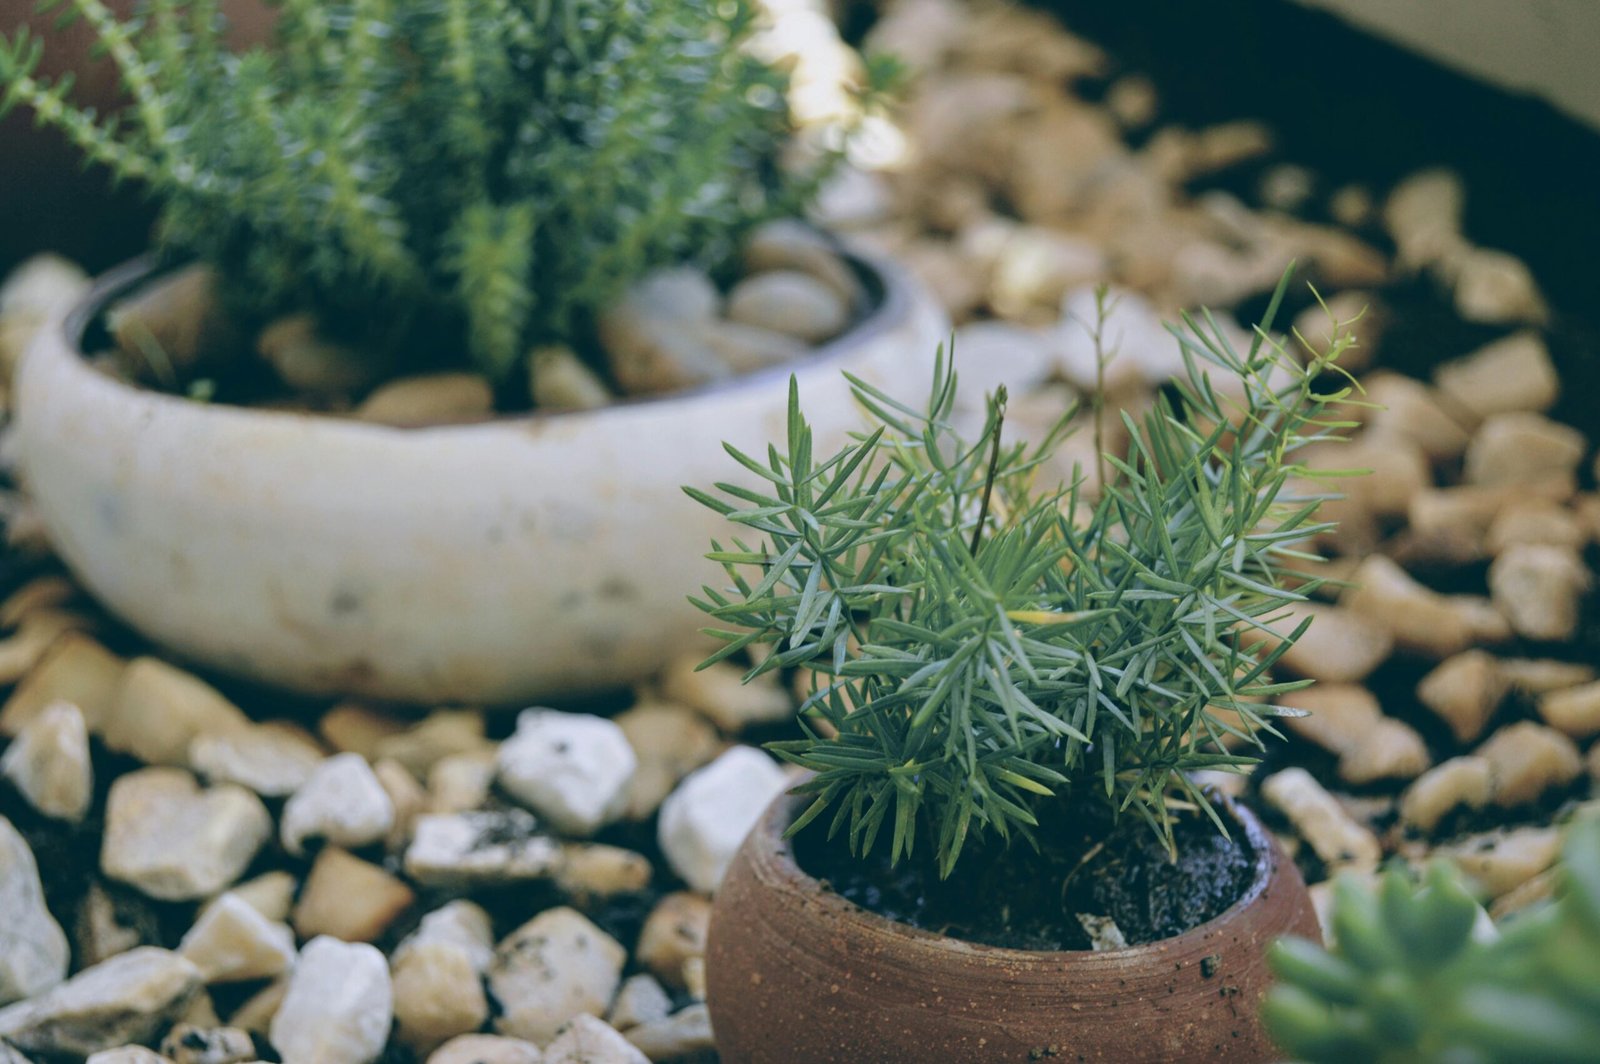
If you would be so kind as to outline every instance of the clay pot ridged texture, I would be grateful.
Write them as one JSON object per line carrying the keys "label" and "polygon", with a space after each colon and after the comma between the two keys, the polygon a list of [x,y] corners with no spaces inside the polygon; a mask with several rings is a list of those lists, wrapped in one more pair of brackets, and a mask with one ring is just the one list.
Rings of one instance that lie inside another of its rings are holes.
{"label": "clay pot ridged texture", "polygon": [[949,321],[928,294],[892,262],[862,255],[854,261],[882,298],[856,327],[801,360],[705,389],[578,413],[534,414],[463,426],[399,429],[341,418],[199,403],[123,383],[91,367],[78,347],[96,312],[149,276],[141,266],[110,274],[63,324],[43,329],[26,353],[15,384],[19,465],[54,547],[83,584],[129,625],[179,655],[215,669],[311,693],[357,695],[421,702],[505,703],[634,683],[700,641],[701,616],[686,600],[720,572],[703,558],[713,537],[728,540],[739,529],[684,495],[680,486],[752,480],[723,452],[723,440],[755,455],[784,433],[790,373],[795,375],[822,454],[865,424],[842,370],[920,402]]}
{"label": "clay pot ridged texture", "polygon": [[[794,796],[779,797],[735,857],[715,900],[706,960],[710,1009],[723,1064],[879,1064],[1068,1061],[1267,1061],[1279,1059],[1258,1019],[1258,1004],[1270,981],[1264,950],[1280,934],[1320,938],[1316,916],[1301,876],[1246,808],[1229,806],[1238,833],[1257,854],[1255,877],[1243,897],[1216,919],[1159,943],[1106,952],[1032,952],[981,946],[927,932],[875,915],[828,891],[798,867],[782,832],[799,810]],[[973,898],[973,905],[999,905],[1003,898]]]}

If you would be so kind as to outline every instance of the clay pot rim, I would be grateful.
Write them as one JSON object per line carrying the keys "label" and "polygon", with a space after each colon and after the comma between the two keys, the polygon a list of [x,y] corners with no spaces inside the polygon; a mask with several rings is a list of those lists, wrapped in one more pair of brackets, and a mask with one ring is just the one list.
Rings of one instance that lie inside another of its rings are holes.
{"label": "clay pot rim", "polygon": [[817,879],[799,867],[790,841],[782,834],[810,797],[789,790],[773,801],[763,813],[746,841],[747,855],[757,876],[779,888],[803,895],[827,917],[856,924],[861,933],[898,939],[906,948],[938,955],[953,951],[979,955],[998,964],[1036,968],[1067,963],[1081,965],[1086,961],[1113,965],[1164,954],[1177,942],[1202,941],[1225,930],[1259,900],[1278,877],[1279,864],[1284,858],[1257,816],[1243,803],[1222,793],[1211,796],[1221,816],[1240,833],[1253,851],[1253,876],[1238,900],[1216,916],[1177,935],[1149,943],[1112,950],[1026,950],[988,945],[921,929],[872,912],[823,887]]}
{"label": "clay pot rim", "polygon": [[[590,410],[529,411],[495,416],[461,424],[410,426],[390,426],[310,411],[292,411],[233,404],[216,404],[215,409],[237,415],[286,420],[308,418],[356,425],[370,429],[412,434],[456,432],[491,425],[541,424],[569,418],[603,418],[614,412],[694,401],[785,379],[800,367],[826,368],[831,364],[848,364],[863,342],[894,329],[912,313],[912,299],[900,266],[887,257],[846,241],[825,230],[817,229],[866,288],[872,301],[867,311],[840,334],[813,349],[809,357],[741,374],[702,386],[661,395],[621,397],[603,407]],[[82,340],[89,327],[114,300],[163,274],[182,267],[185,262],[161,263],[152,251],[117,265],[94,279],[90,288],[66,314],[61,325],[65,346],[82,370],[91,372]],[[191,410],[197,405],[184,396],[138,385],[108,374],[100,375],[114,390]]]}

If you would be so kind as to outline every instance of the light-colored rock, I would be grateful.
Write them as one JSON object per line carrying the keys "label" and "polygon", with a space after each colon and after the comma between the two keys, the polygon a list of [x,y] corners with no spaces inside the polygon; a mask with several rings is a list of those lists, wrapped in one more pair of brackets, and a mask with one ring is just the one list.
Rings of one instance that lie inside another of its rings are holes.
{"label": "light-colored rock", "polygon": [[412,841],[404,856],[404,870],[411,879],[424,886],[463,889],[478,885],[542,879],[554,874],[562,856],[558,842],[539,833],[536,818],[518,808],[447,814],[427,814],[417,817]]}
{"label": "light-colored rock", "polygon": [[640,820],[653,815],[661,803],[684,776],[712,760],[720,750],[722,745],[715,730],[705,717],[685,707],[667,702],[644,700],[614,718],[634,750],[639,764],[626,789],[625,814],[629,819]]}
{"label": "light-colored rock", "polygon": [[198,899],[219,893],[238,879],[270,836],[273,821],[257,795],[241,787],[226,784],[204,790],[187,771],[169,768],[149,768],[123,775],[112,784],[107,801],[106,824],[100,859],[102,871],[109,877],[130,884],[154,898],[169,901]]}
{"label": "light-colored rock", "polygon": [[572,843],[563,846],[561,860],[555,875],[556,886],[571,897],[584,903],[621,894],[643,891],[652,879],[653,869],[649,859],[641,854],[619,847],[593,843]]}
{"label": "light-colored rock", "polygon": [[406,721],[361,703],[347,702],[335,706],[320,718],[318,725],[319,735],[336,751],[342,753],[356,753],[370,761],[376,760],[378,747],[382,740],[405,731],[408,726]]}
{"label": "light-colored rock", "polygon": [[684,965],[690,958],[704,956],[711,914],[711,903],[702,896],[685,892],[678,892],[664,896],[644,922],[635,951],[636,960],[649,970],[666,986],[677,989],[684,988]]}
{"label": "light-colored rock", "polygon": [[[1354,683],[1362,680],[1387,659],[1393,647],[1393,639],[1388,631],[1349,609],[1307,601],[1290,607],[1284,619],[1269,626],[1273,632],[1287,636],[1308,615],[1313,621],[1303,636],[1278,661],[1286,672],[1326,682]],[[1262,642],[1275,646],[1276,639],[1261,632],[1253,631],[1245,634],[1246,643]]]}
{"label": "light-colored rock", "polygon": [[387,759],[395,761],[419,779],[425,779],[434,764],[449,756],[479,752],[491,745],[485,737],[484,713],[476,709],[437,709],[414,726],[397,733],[378,737],[368,759],[374,763]]}
{"label": "light-colored rock", "polygon": [[735,747],[719,756],[715,761],[689,775],[662,804],[658,826],[659,844],[673,870],[694,889],[708,894],[714,892],[736,851],[765,808],[785,787],[789,778],[770,757],[751,747]]}
{"label": "light-colored rock", "polygon": [[471,901],[458,899],[447,903],[425,915],[414,932],[401,942],[394,952],[392,962],[397,965],[412,948],[427,945],[450,945],[465,953],[474,971],[480,973],[486,971],[492,961],[494,946],[491,921],[486,911]]}
{"label": "light-colored rock", "polygon": [[1581,598],[1591,585],[1593,577],[1581,558],[1572,550],[1540,544],[1514,544],[1501,553],[1490,566],[1488,580],[1494,603],[1518,634],[1530,639],[1556,641],[1569,639],[1577,627]]}
{"label": "light-colored rock", "polygon": [[1311,444],[1296,454],[1311,469],[1330,471],[1365,470],[1355,476],[1322,478],[1317,481],[1322,490],[1341,493],[1366,512],[1379,516],[1396,516],[1406,513],[1412,496],[1432,483],[1427,457],[1415,442],[1402,436],[1384,436],[1369,430],[1352,439]]}
{"label": "light-colored rock", "polygon": [[1464,453],[1470,438],[1468,431],[1444,406],[1435,390],[1424,383],[1395,373],[1381,372],[1369,376],[1362,382],[1366,392],[1362,400],[1379,405],[1380,409],[1370,411],[1367,417],[1368,429],[1377,437],[1400,437],[1418,446],[1428,458],[1437,461],[1456,457]]}
{"label": "light-colored rock", "polygon": [[1475,756],[1461,756],[1442,762],[1418,777],[1402,795],[1399,806],[1400,821],[1425,833],[1432,832],[1448,813],[1462,807],[1475,810],[1484,808],[1491,800],[1494,788],[1493,767],[1487,759]]}
{"label": "light-colored rock", "polygon": [[1548,692],[1590,683],[1597,678],[1596,668],[1591,665],[1547,659],[1527,659],[1508,658],[1499,660],[1499,669],[1512,688],[1527,694],[1537,696]]}
{"label": "light-colored rock", "polygon": [[1520,543],[1544,544],[1578,550],[1591,538],[1581,519],[1575,512],[1549,500],[1534,498],[1524,498],[1508,503],[1496,516],[1487,533],[1486,545],[1490,553],[1497,554],[1513,544]]}
{"label": "light-colored rock", "polygon": [[1588,446],[1583,435],[1574,429],[1533,412],[1516,411],[1489,416],[1481,425],[1466,449],[1464,463],[1464,477],[1467,483],[1484,486],[1554,484],[1573,484],[1577,467]]}
{"label": "light-colored rock", "polygon": [[1506,252],[1474,247],[1451,260],[1449,265],[1455,279],[1455,303],[1458,314],[1466,321],[1496,324],[1509,323],[1543,324],[1548,319],[1549,309],[1529,269],[1521,260]]}
{"label": "light-colored rock", "polygon": [[867,299],[864,287],[835,249],[829,239],[810,226],[793,219],[777,219],[758,226],[747,238],[743,251],[743,260],[748,274],[776,270],[795,270],[805,273],[827,285],[851,308],[861,305]]}
{"label": "light-colored rock", "polygon": [[1004,318],[1041,323],[1054,322],[1066,293],[1086,286],[1105,282],[1109,272],[1105,251],[1094,242],[1080,236],[1036,226],[1018,226],[1005,240],[994,262],[989,284],[988,301],[995,312]]}
{"label": "light-colored rock", "polygon": [[385,759],[377,762],[372,766],[373,772],[394,810],[393,823],[384,838],[384,845],[390,852],[402,852],[409,842],[416,817],[427,809],[429,801],[427,792],[412,774],[396,761]]}
{"label": "light-colored rock", "polygon": [[489,987],[503,1009],[495,1023],[496,1031],[541,1044],[549,1042],[563,1025],[580,1014],[601,1015],[616,992],[627,953],[621,945],[575,910],[563,907],[544,911],[509,935],[498,946],[488,975]]}
{"label": "light-colored rock", "polygon": [[1301,210],[1313,196],[1315,187],[1315,177],[1309,169],[1293,164],[1281,163],[1274,165],[1264,172],[1258,184],[1258,191],[1263,204],[1275,210],[1291,213]]}
{"label": "light-colored rock", "polygon": [[828,284],[806,273],[790,270],[775,270],[747,277],[734,286],[728,295],[726,313],[731,321],[766,329],[810,343],[822,342],[842,332],[849,324],[849,308],[845,300]]}
{"label": "light-colored rock", "polygon": [[599,335],[613,377],[627,394],[656,394],[704,384],[729,375],[725,364],[697,340],[699,327],[718,314],[721,298],[707,275],[688,266],[655,271],[634,284],[615,304],[600,314]]}
{"label": "light-colored rock", "polygon": [[152,947],[140,947],[116,956],[83,971],[42,994],[0,1010],[0,1037],[26,1054],[84,1057],[104,1050],[153,1040],[175,1017],[181,1014],[201,987],[200,975],[193,965],[175,953]]}
{"label": "light-colored rock", "polygon": [[660,678],[661,693],[666,700],[699,711],[726,733],[735,734],[747,726],[780,722],[792,716],[795,707],[789,694],[778,681],[776,674],[766,674],[747,683],[743,682],[743,670],[725,661],[697,671],[700,658],[689,656],[676,659],[666,667]]}
{"label": "light-colored rock", "polygon": [[170,1059],[147,1048],[140,1046],[123,1046],[114,1049],[110,1049],[95,1053],[87,1058],[86,1064],[175,1064]]}
{"label": "light-colored rock", "polygon": [[494,394],[489,381],[477,373],[447,372],[396,379],[377,388],[355,409],[354,415],[358,420],[398,427],[412,427],[472,423],[488,419],[494,412]]}
{"label": "light-colored rock", "polygon": [[1339,604],[1360,616],[1368,624],[1388,630],[1396,646],[1428,657],[1442,658],[1462,652],[1474,643],[1476,634],[1473,616],[1450,596],[1442,595],[1420,584],[1389,558],[1375,554],[1365,559],[1351,576],[1354,586],[1341,593]]}
{"label": "light-colored rock", "polygon": [[79,632],[67,632],[56,639],[39,663],[15,689],[0,712],[0,735],[15,737],[29,720],[57,701],[69,702],[80,708],[90,732],[98,731],[111,709],[124,666],[123,660],[108,651],[91,637]]}
{"label": "light-colored rock", "polygon": [[382,953],[370,945],[345,943],[324,935],[303,946],[284,998],[271,1023],[270,1039],[286,1064],[365,1064],[378,1058],[387,1043],[393,1011],[393,997],[388,967]]}
{"label": "light-colored rock", "polygon": [[665,1018],[672,1012],[672,1001],[664,987],[651,975],[642,973],[625,979],[605,1018],[610,1025],[619,1031],[626,1032],[629,1028]]}
{"label": "light-colored rock", "polygon": [[1458,742],[1467,743],[1479,738],[1510,687],[1499,660],[1481,649],[1472,649],[1448,658],[1433,669],[1419,683],[1416,690],[1418,701],[1446,721]]}
{"label": "light-colored rock", "polygon": [[174,1064],[244,1064],[258,1059],[250,1034],[241,1028],[216,1026],[203,1027],[190,1023],[179,1023],[163,1037],[161,1045],[163,1055]]}
{"label": "light-colored rock", "polygon": [[1492,901],[1488,910],[1490,916],[1497,922],[1502,921],[1508,917],[1552,898],[1559,883],[1560,866],[1554,866],[1536,874]]}
{"label": "light-colored rock", "polygon": [[610,404],[615,399],[609,388],[598,374],[578,358],[571,348],[564,345],[550,345],[537,348],[528,355],[528,369],[531,395],[535,409],[549,411],[573,411],[597,409]]}
{"label": "light-colored rock", "polygon": [[1478,883],[1490,897],[1500,897],[1552,865],[1558,857],[1560,848],[1560,831],[1553,827],[1528,827],[1508,830],[1502,829],[1471,836],[1439,847],[1435,852],[1453,861],[1468,876]]}
{"label": "light-colored rock", "polygon": [[431,813],[453,813],[470,811],[480,807],[487,801],[495,780],[497,748],[492,747],[471,753],[451,755],[440,759],[430,769],[427,776],[427,794],[425,810]]}
{"label": "light-colored rock", "polygon": [[5,916],[0,921],[0,1005],[41,994],[65,980],[69,959],[69,946],[65,934],[47,908],[37,865],[28,844],[7,819],[0,817],[0,912]]}
{"label": "light-colored rock", "polygon": [[230,892],[248,904],[270,921],[281,922],[286,921],[291,910],[298,883],[294,875],[284,870],[274,870],[234,886]]}
{"label": "light-colored rock", "polygon": [[1280,702],[1309,712],[1309,716],[1285,718],[1285,724],[1292,731],[1339,756],[1339,776],[1348,783],[1360,785],[1384,779],[1411,779],[1427,769],[1431,762],[1424,741],[1408,724],[1384,715],[1376,698],[1364,688],[1353,684],[1320,684],[1283,697]]}
{"label": "light-colored rock", "polygon": [[0,640],[0,683],[16,684],[41,663],[55,642],[66,633],[91,627],[91,622],[84,615],[63,610],[45,609],[32,612],[25,617],[15,632]]}
{"label": "light-colored rock", "polygon": [[956,330],[950,349],[958,380],[957,402],[970,409],[984,410],[989,397],[1003,384],[1011,395],[1025,394],[1045,380],[1051,372],[1053,363],[1051,339],[1039,329],[1000,321],[981,321],[964,324]]}
{"label": "light-colored rock", "polygon": [[652,1061],[668,1061],[681,1059],[714,1049],[714,1039],[707,1006],[701,1002],[688,1006],[667,1018],[640,1025],[626,1032],[625,1038]]}
{"label": "light-colored rock", "polygon": [[649,1058],[627,1040],[624,1036],[596,1017],[585,1014],[573,1018],[545,1050],[544,1064],[649,1064]]}
{"label": "light-colored rock", "polygon": [[1499,729],[1474,752],[1489,761],[1494,769],[1495,785],[1494,802],[1503,807],[1516,807],[1536,800],[1551,788],[1565,787],[1574,781],[1583,769],[1580,754],[1571,739],[1557,731],[1531,721],[1521,721]]}
{"label": "light-colored rock", "polygon": [[1303,768],[1291,768],[1276,773],[1262,782],[1262,795],[1286,816],[1326,865],[1363,871],[1373,871],[1382,857],[1381,845],[1374,834],[1349,816],[1334,797],[1328,792]]}
{"label": "light-colored rock", "polygon": [[430,1055],[425,1064],[541,1064],[545,1059],[537,1046],[522,1040],[492,1035],[471,1034],[453,1038]]}
{"label": "light-colored rock", "polygon": [[86,725],[81,711],[70,702],[60,701],[50,705],[26,725],[0,758],[0,772],[37,811],[47,816],[76,823],[87,813],[93,796],[93,776]]}
{"label": "light-colored rock", "polygon": [[412,946],[392,967],[395,1018],[398,1024],[398,1040],[420,1054],[426,1053],[451,1038],[477,1031],[488,1017],[488,1004],[480,978],[467,951],[453,944],[444,942],[427,942]]}
{"label": "light-colored rock", "polygon": [[310,314],[294,314],[277,319],[266,326],[257,336],[256,351],[290,389],[311,396],[342,399],[372,387],[382,376],[382,364],[360,351],[329,341],[320,335],[317,321]]}
{"label": "light-colored rock", "polygon": [[276,976],[286,971],[295,960],[294,936],[287,925],[264,915],[235,893],[226,891],[205,908],[196,922],[183,937],[177,952],[194,964],[207,984],[246,981]]}
{"label": "light-colored rock", "polygon": [[342,753],[325,760],[318,765],[309,779],[287,800],[281,817],[280,834],[285,849],[295,855],[303,854],[305,841],[319,839],[336,846],[354,848],[380,841],[391,830],[396,815],[393,804],[365,758],[358,754]]}
{"label": "light-colored rock", "polygon": [[78,595],[78,588],[66,577],[52,574],[35,578],[7,596],[0,604],[0,629],[12,629],[20,626],[30,613],[41,610],[59,610],[68,606]]}
{"label": "light-colored rock", "polygon": [[1444,397],[1458,405],[1469,417],[1486,418],[1495,414],[1519,411],[1541,412],[1550,408],[1559,396],[1560,383],[1555,367],[1541,338],[1534,332],[1521,332],[1492,343],[1466,356],[1441,364],[1433,373],[1434,383]]}
{"label": "light-colored rock", "polygon": [[292,923],[300,938],[309,939],[324,935],[350,942],[370,942],[379,937],[415,900],[415,894],[406,884],[377,866],[361,860],[334,846],[327,846],[318,853],[293,912]]}
{"label": "light-colored rock", "polygon": [[1488,557],[1488,532],[1501,510],[1525,495],[1519,489],[1504,487],[1494,488],[1460,486],[1439,489],[1427,488],[1414,495],[1407,508],[1407,524],[1403,552],[1406,559],[1454,564],[1462,564]]}
{"label": "light-colored rock", "polygon": [[1587,739],[1600,733],[1600,681],[1543,694],[1537,701],[1539,716],[1550,726],[1575,739]]}
{"label": "light-colored rock", "polygon": [[592,715],[530,708],[519,715],[516,732],[501,745],[497,759],[498,778],[504,790],[567,835],[588,836],[622,813],[627,785],[638,763],[624,732],[612,721]]}
{"label": "light-colored rock", "polygon": [[241,711],[213,687],[193,675],[154,657],[139,657],[127,663],[116,690],[111,710],[102,723],[101,731],[107,746],[153,765],[187,766],[190,743],[197,737],[247,729],[249,721]]}
{"label": "light-colored rock", "polygon": [[1384,205],[1382,214],[1384,225],[1397,245],[1399,265],[1414,271],[1435,264],[1458,253],[1467,246],[1461,231],[1465,192],[1461,178],[1451,170],[1429,169],[1409,176],[1394,188]]}
{"label": "light-colored rock", "polygon": [[324,758],[323,750],[298,728],[277,722],[197,735],[189,744],[186,761],[199,774],[210,782],[239,784],[264,797],[275,798],[288,796],[304,785]]}

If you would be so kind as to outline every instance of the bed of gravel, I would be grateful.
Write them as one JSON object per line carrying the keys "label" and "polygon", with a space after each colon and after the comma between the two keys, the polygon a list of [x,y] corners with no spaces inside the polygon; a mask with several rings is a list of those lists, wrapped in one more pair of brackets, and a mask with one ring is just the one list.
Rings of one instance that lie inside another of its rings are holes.
{"label": "bed of gravel", "polygon": [[[1351,407],[1355,439],[1311,457],[1326,468],[1375,470],[1345,483],[1324,567],[1351,586],[1325,588],[1303,608],[1316,622],[1280,668],[1322,682],[1291,700],[1305,710],[1253,777],[1219,780],[1260,804],[1324,900],[1329,876],[1442,854],[1471,872],[1496,918],[1546,895],[1561,826],[1600,781],[1600,626],[1593,589],[1600,519],[1593,440],[1552,417],[1563,383],[1543,338],[1550,311],[1526,266],[1462,232],[1463,186],[1447,171],[1419,173],[1392,189],[1336,188],[1310,208],[1315,176],[1289,163],[1266,165],[1254,196],[1192,191],[1207,175],[1272,158],[1272,131],[1244,121],[1195,130],[1162,125],[1155,89],[1043,15],[971,7],[959,0],[897,0],[866,41],[907,58],[914,80],[898,122],[877,122],[859,160],[823,197],[821,221],[905,260],[949,308],[968,411],[1000,381],[1013,392],[1009,423],[1038,431],[1094,383],[1094,348],[1086,328],[1098,283],[1114,284],[1109,391],[1137,411],[1178,367],[1161,320],[1199,304],[1249,317],[1294,258],[1327,298],[1327,311],[1300,297],[1297,327],[1309,338],[1361,313],[1352,365],[1374,407]],[[0,960],[0,1062],[82,1058],[108,1061],[501,1064],[714,1060],[701,957],[711,895],[739,837],[786,776],[755,744],[784,730],[795,699],[777,682],[740,687],[737,669],[672,662],[645,688],[592,703],[526,710],[317,703],[195,675],[148,648],[97,609],[55,562],[22,491],[6,492],[0,624]],[[1415,378],[1385,367],[1414,364],[1391,347],[1405,309],[1389,296],[1418,287],[1498,337]],[[9,367],[26,334],[83,280],[59,260],[37,260],[0,289],[0,361]],[[856,59],[814,10],[786,7],[801,99],[821,117]],[[1073,87],[1106,82],[1091,103]],[[1088,432],[1060,460],[1083,459]]]}

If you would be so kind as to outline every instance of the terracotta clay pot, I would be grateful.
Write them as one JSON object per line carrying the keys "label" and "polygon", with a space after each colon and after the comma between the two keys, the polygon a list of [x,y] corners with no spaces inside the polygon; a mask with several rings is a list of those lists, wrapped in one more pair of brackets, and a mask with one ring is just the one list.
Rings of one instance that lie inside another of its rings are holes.
{"label": "terracotta clay pot", "polygon": [[871,913],[837,896],[799,868],[782,832],[799,810],[798,800],[785,794],[770,807],[735,858],[716,898],[706,958],[710,1011],[723,1064],[873,1064],[1066,1061],[1266,1061],[1279,1059],[1258,1019],[1259,1000],[1270,983],[1264,949],[1283,933],[1319,938],[1318,922],[1302,877],[1248,810],[1228,805],[1238,832],[1256,854],[1255,876],[1242,898],[1218,917],[1178,936],[1153,944],[1106,952],[1034,952],[982,946],[922,931]]}

